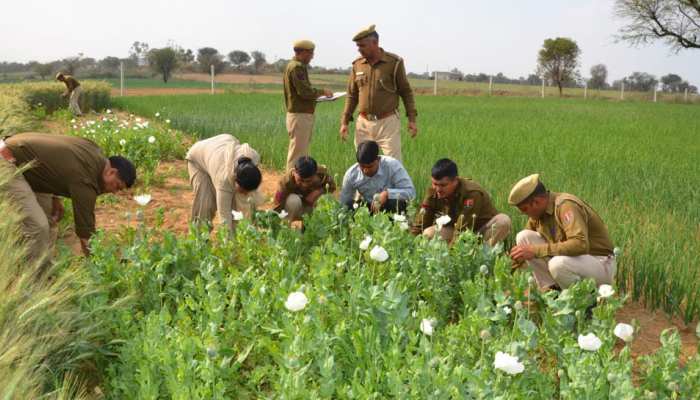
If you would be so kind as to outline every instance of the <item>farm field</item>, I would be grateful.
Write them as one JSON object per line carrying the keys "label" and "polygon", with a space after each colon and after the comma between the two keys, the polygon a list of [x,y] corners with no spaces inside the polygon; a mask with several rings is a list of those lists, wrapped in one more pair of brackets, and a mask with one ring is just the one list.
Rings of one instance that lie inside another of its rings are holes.
{"label": "farm field", "polygon": [[[698,263],[700,256],[700,212],[696,206],[700,201],[700,193],[693,183],[700,172],[696,157],[700,150],[698,108],[690,106],[631,102],[617,103],[578,100],[463,97],[418,97],[420,136],[415,140],[403,138],[405,163],[421,194],[428,183],[429,168],[436,159],[444,156],[456,159],[462,174],[475,178],[491,191],[498,208],[514,216],[515,226],[523,226],[524,221],[505,201],[512,184],[527,173],[540,172],[551,190],[572,192],[585,199],[596,208],[608,225],[615,243],[622,251],[617,281],[651,306],[682,315],[688,321],[700,314]],[[259,149],[266,164],[274,168],[282,167],[287,143],[282,103],[279,96],[263,94],[236,95],[121,98],[115,100],[118,105],[132,112],[150,115],[159,112],[171,119],[174,127],[204,137],[228,131]],[[340,177],[353,161],[352,144],[338,141],[337,132],[342,102],[319,105],[311,153]]]}

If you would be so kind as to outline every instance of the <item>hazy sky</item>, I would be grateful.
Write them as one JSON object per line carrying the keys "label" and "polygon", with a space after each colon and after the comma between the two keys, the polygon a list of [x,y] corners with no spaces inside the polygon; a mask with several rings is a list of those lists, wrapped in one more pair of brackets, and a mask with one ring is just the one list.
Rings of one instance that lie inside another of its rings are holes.
{"label": "hazy sky", "polygon": [[382,47],[404,57],[409,71],[444,70],[456,67],[466,73],[503,73],[510,77],[526,76],[534,71],[537,52],[545,38],[560,36],[574,38],[582,49],[581,72],[586,77],[591,65],[603,63],[608,66],[610,82],[636,71],[650,72],[658,77],[670,72],[676,73],[696,85],[700,85],[700,50],[689,50],[676,55],[660,43],[649,47],[631,48],[625,43],[616,43],[613,36],[622,22],[613,17],[612,0],[532,0],[471,1],[467,0],[415,1],[334,1],[328,0],[284,1],[256,0],[245,1],[204,0],[194,1],[170,0],[123,0],[117,1],[83,0],[23,0],[3,2],[2,11],[0,61],[50,60],[76,55],[80,52],[98,59],[109,55],[126,56],[131,43],[137,40],[147,42],[153,47],[161,47],[171,40],[186,48],[213,47],[226,54],[235,49],[264,51],[269,61],[290,56],[292,40],[307,37],[317,43],[315,66],[348,66],[357,54],[351,38],[358,30],[372,23],[376,24]]}

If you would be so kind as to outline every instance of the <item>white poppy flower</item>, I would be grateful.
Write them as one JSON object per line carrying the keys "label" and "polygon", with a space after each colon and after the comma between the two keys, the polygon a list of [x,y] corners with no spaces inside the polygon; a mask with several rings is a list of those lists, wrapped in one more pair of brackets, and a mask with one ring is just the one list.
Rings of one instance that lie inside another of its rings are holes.
{"label": "white poppy flower", "polygon": [[119,143],[122,147],[126,145],[126,143],[127,143],[125,139],[121,139],[119,142]]}
{"label": "white poppy flower", "polygon": [[578,340],[578,344],[581,349],[589,351],[597,351],[602,345],[601,341],[594,333],[590,333],[586,335],[580,335],[579,333]]}
{"label": "white poppy flower", "polygon": [[379,262],[383,262],[387,260],[389,258],[389,254],[387,252],[383,247],[379,246],[374,246],[372,250],[370,252],[370,258],[374,260]]}
{"label": "white poppy flower", "polygon": [[148,139],[148,141],[150,144],[154,144],[156,142],[156,138],[154,136],[150,136]]}
{"label": "white poppy flower", "polygon": [[393,220],[397,222],[406,222],[406,216],[401,214],[394,214],[393,216]]}
{"label": "white poppy flower", "polygon": [[614,332],[615,336],[621,339],[626,342],[631,342],[633,339],[634,329],[631,325],[623,323],[619,323],[614,327]]}
{"label": "white poppy flower", "polygon": [[73,124],[77,123],[76,122],[76,119],[71,119],[70,123],[71,122]]}
{"label": "white poppy flower", "polygon": [[112,113],[111,109],[107,109],[106,112],[107,114],[111,114]]}
{"label": "white poppy flower", "polygon": [[401,230],[405,230],[404,231],[409,229],[409,224],[406,222],[400,222],[399,227]]}
{"label": "white poppy flower", "polygon": [[166,119],[165,122],[168,124],[170,124],[171,120],[170,119]]}
{"label": "white poppy flower", "polygon": [[372,241],[372,237],[368,235],[369,236],[366,236],[364,240],[359,244],[359,248],[362,250],[366,250],[368,249],[370,244]]}
{"label": "white poppy flower", "polygon": [[612,296],[615,292],[611,285],[606,284],[602,284],[598,289],[599,298],[607,298]]}
{"label": "white poppy flower", "polygon": [[134,120],[138,123],[139,123],[143,120],[142,119],[138,117]]}
{"label": "white poppy flower", "polygon": [[495,354],[494,367],[511,375],[515,375],[524,372],[524,364],[519,361],[518,357],[512,356],[510,354],[499,351]]}
{"label": "white poppy flower", "polygon": [[294,292],[290,293],[287,299],[284,304],[286,309],[292,312],[296,312],[300,311],[304,309],[308,303],[308,299],[303,292]]}
{"label": "white poppy flower", "polygon": [[436,219],[436,221],[435,221],[439,228],[449,223],[450,223],[451,219],[449,215],[442,215],[442,216]]}
{"label": "white poppy flower", "polygon": [[278,214],[279,218],[282,219],[286,218],[288,215],[288,214],[285,209],[281,210]]}
{"label": "white poppy flower", "polygon": [[423,319],[420,324],[420,329],[422,333],[428,336],[432,336],[434,327],[433,326],[435,322],[434,320],[430,319]]}
{"label": "white poppy flower", "polygon": [[145,206],[150,202],[152,198],[150,194],[143,194],[135,196],[134,195],[134,200],[141,206]]}
{"label": "white poppy flower", "polygon": [[239,221],[243,219],[243,213],[239,211],[236,210],[232,210],[232,214],[234,222],[235,221]]}
{"label": "white poppy flower", "polygon": [[484,264],[483,263],[480,267],[480,272],[485,275],[488,274],[488,267]]}
{"label": "white poppy flower", "polygon": [[358,209],[359,205],[360,204],[356,202],[354,203],[353,204],[353,209],[356,209],[354,210]]}
{"label": "white poppy flower", "polygon": [[504,313],[508,315],[510,315],[512,313],[512,309],[510,307],[506,306],[504,306],[503,309]]}
{"label": "white poppy flower", "polygon": [[160,113],[158,112],[156,112],[155,115],[156,118],[160,117]]}

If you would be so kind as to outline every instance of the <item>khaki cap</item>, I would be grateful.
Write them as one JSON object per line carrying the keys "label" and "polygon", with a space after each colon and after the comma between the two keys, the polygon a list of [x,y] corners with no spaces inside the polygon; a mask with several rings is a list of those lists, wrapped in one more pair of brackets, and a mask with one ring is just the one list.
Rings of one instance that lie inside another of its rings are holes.
{"label": "khaki cap", "polygon": [[313,50],[315,49],[315,45],[312,41],[308,40],[298,40],[293,43],[293,48],[296,49],[309,50]]}
{"label": "khaki cap", "polygon": [[353,37],[353,41],[358,41],[363,39],[371,34],[376,32],[375,27],[377,27],[373,24],[368,27],[364,29],[359,32]]}
{"label": "khaki cap", "polygon": [[525,200],[529,196],[533,193],[537,186],[539,182],[539,174],[533,174],[526,177],[517,182],[513,187],[509,195],[508,199],[508,203],[511,205],[516,206]]}

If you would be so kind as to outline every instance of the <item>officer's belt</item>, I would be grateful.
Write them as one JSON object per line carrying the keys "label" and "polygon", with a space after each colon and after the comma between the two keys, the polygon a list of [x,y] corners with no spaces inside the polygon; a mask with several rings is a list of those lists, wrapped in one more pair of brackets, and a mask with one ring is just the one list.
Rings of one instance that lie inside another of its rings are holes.
{"label": "officer's belt", "polygon": [[360,112],[359,115],[365,119],[369,121],[377,121],[391,116],[395,114],[395,110],[387,113],[379,115],[371,114],[363,112]]}

